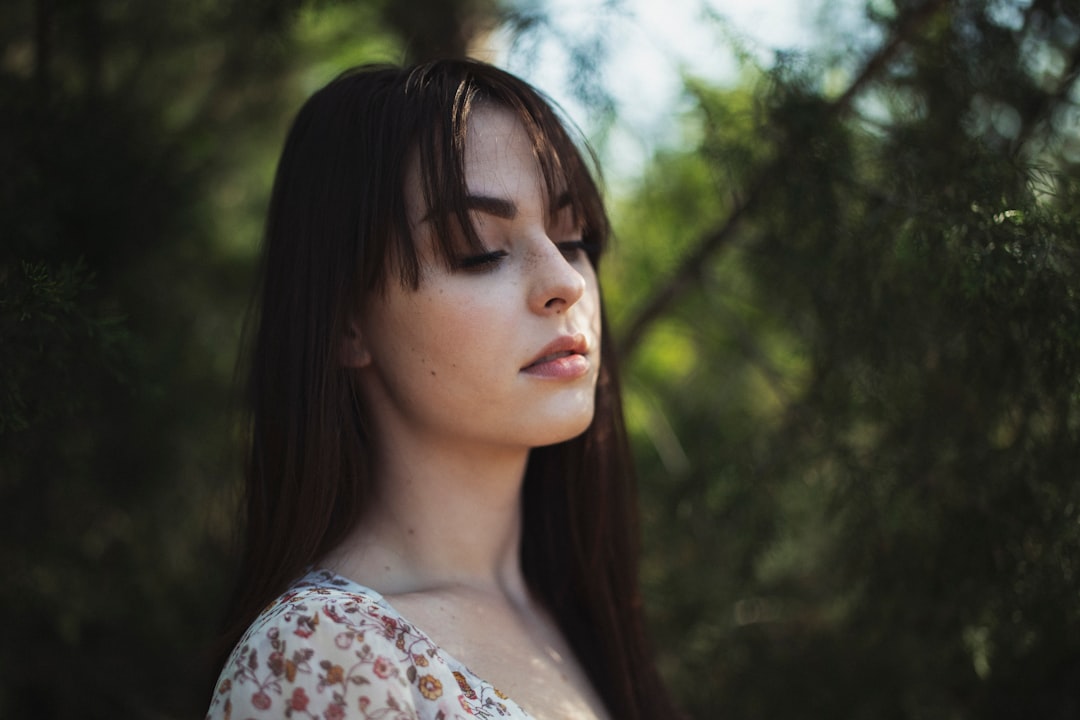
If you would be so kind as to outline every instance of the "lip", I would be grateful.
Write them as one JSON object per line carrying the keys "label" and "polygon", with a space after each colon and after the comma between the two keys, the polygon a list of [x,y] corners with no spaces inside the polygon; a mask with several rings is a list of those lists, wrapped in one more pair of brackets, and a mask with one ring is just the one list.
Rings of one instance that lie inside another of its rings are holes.
{"label": "lip", "polygon": [[531,361],[521,368],[521,372],[548,377],[576,377],[584,374],[589,370],[588,351],[588,344],[584,335],[580,334],[561,336],[544,347]]}

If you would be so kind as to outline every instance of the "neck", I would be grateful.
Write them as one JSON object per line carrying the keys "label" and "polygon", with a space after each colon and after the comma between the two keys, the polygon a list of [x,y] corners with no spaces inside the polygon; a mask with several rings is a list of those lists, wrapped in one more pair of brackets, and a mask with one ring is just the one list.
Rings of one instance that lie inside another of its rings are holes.
{"label": "neck", "polygon": [[521,494],[528,449],[441,447],[427,443],[418,447],[381,447],[376,500],[348,539],[323,561],[325,565],[386,595],[457,589],[497,593],[517,601],[527,597],[520,561],[521,517]]}

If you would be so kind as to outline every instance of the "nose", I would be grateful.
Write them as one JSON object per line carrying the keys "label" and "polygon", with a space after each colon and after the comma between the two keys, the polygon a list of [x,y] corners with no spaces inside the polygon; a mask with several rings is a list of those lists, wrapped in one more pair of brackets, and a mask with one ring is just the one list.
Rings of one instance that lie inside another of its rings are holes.
{"label": "nose", "polygon": [[[551,240],[545,238],[534,251],[529,264],[531,272],[529,305],[532,311],[541,314],[558,314],[568,309],[580,300],[586,290],[586,278]],[[582,253],[582,263],[588,261]]]}

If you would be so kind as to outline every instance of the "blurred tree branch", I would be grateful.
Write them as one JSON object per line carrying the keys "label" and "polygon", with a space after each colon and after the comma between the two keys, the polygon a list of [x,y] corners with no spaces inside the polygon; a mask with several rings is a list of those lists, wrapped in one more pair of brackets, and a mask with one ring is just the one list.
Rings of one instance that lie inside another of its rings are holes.
{"label": "blurred tree branch", "polygon": [[[749,184],[749,188],[736,196],[733,208],[724,222],[700,240],[695,248],[688,253],[669,279],[656,289],[628,324],[619,344],[623,357],[632,354],[652,324],[666,314],[670,307],[682,294],[699,281],[709,259],[733,240],[743,218],[777,182],[800,154],[809,148],[808,138],[801,135],[791,135],[774,161],[765,166]],[[870,59],[844,93],[827,105],[819,118],[819,122],[829,122],[847,113],[854,99],[886,69],[893,58],[930,20],[948,5],[949,0],[927,0],[899,22],[895,33]]]}

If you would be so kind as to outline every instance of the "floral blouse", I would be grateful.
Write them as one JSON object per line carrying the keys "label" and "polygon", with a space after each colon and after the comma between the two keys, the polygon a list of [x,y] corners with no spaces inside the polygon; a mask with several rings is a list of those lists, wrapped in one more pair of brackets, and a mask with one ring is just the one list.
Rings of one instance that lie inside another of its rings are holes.
{"label": "floral blouse", "polygon": [[206,720],[289,718],[317,718],[321,720],[456,720],[466,718],[504,718],[527,720],[530,716],[505,695],[441,650],[428,636],[405,620],[378,593],[328,571],[312,570],[260,614],[238,643],[221,673]]}

